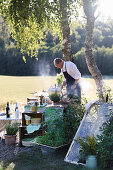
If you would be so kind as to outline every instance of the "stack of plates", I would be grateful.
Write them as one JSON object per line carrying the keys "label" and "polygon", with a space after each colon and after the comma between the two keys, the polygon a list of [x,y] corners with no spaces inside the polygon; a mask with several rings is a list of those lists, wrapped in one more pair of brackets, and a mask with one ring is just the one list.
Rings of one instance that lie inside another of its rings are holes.
{"label": "stack of plates", "polygon": [[31,123],[32,125],[36,125],[41,123],[41,118],[31,118]]}

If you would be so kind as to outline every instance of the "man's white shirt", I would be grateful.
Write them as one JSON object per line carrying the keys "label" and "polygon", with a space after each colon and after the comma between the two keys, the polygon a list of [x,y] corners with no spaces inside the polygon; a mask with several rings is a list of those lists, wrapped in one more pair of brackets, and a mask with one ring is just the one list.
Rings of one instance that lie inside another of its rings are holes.
{"label": "man's white shirt", "polygon": [[[68,74],[75,79],[80,79],[81,78],[81,74],[78,69],[76,65],[72,62],[68,61],[66,61],[65,63],[64,61],[63,68],[61,70],[62,73],[66,71],[67,71]],[[64,77],[64,81],[66,81],[65,77],[63,76]]]}

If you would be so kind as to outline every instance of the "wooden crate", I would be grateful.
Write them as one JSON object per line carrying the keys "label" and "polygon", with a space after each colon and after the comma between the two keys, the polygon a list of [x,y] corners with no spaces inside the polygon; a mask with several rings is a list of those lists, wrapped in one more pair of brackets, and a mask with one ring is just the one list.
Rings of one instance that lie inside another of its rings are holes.
{"label": "wooden crate", "polygon": [[[47,127],[48,126],[44,125],[45,118],[44,113],[36,112],[38,113],[32,112],[34,113],[22,113],[22,126],[19,127],[19,146],[22,146],[22,139],[33,138],[39,135],[41,135],[42,136],[45,132]],[[26,129],[27,125],[26,124],[25,115],[30,116],[32,118],[41,118],[41,125],[40,129],[35,131],[32,133],[28,134]]]}

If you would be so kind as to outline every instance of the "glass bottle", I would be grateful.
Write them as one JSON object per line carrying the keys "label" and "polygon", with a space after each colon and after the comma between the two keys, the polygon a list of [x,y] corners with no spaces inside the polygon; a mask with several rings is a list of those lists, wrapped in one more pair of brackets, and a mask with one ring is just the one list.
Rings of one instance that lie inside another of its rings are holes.
{"label": "glass bottle", "polygon": [[40,99],[40,105],[44,104],[43,103],[43,96],[41,94]]}
{"label": "glass bottle", "polygon": [[37,107],[38,103],[36,101],[35,103],[35,107],[34,112],[38,113],[37,112]]}
{"label": "glass bottle", "polygon": [[9,118],[10,117],[10,113],[9,102],[7,102],[6,111],[6,118]]}
{"label": "glass bottle", "polygon": [[18,103],[16,101],[15,112],[15,118],[18,119],[19,118],[19,114]]}
{"label": "glass bottle", "polygon": [[106,104],[108,101],[108,93],[106,96]]}

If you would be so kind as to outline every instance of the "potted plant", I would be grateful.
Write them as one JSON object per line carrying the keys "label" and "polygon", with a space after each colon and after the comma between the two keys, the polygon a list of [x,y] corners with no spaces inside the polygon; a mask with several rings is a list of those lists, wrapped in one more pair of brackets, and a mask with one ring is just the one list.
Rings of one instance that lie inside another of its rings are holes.
{"label": "potted plant", "polygon": [[8,123],[10,124],[6,125],[5,130],[6,128],[5,140],[5,144],[9,146],[15,145],[16,143],[16,134],[18,131],[18,124],[16,123]]}
{"label": "potted plant", "polygon": [[49,97],[51,101],[55,102],[55,103],[60,101],[60,95],[59,94],[55,92],[55,93],[50,94]]}
{"label": "potted plant", "polygon": [[86,167],[89,168],[96,168],[97,164],[97,158],[96,160],[97,150],[97,139],[93,136],[95,135],[91,135],[87,136],[87,137],[83,139],[80,137],[78,137],[77,141],[80,145],[81,147],[80,154],[80,158],[83,162],[84,158],[86,161]]}
{"label": "potted plant", "polygon": [[51,101],[55,102],[59,102],[60,101],[60,97],[61,91],[60,87],[56,87],[56,85],[55,83],[55,87],[50,87],[49,92],[49,97]]}
{"label": "potted plant", "polygon": [[56,154],[60,152],[60,153],[64,153],[67,152],[68,148],[69,149],[70,144],[68,143],[69,144],[65,143],[65,142],[61,134],[60,133],[51,131],[52,132],[46,132],[43,136],[39,136],[36,140],[36,141],[38,144],[39,145],[40,145],[42,153],[45,155],[52,155]]}

